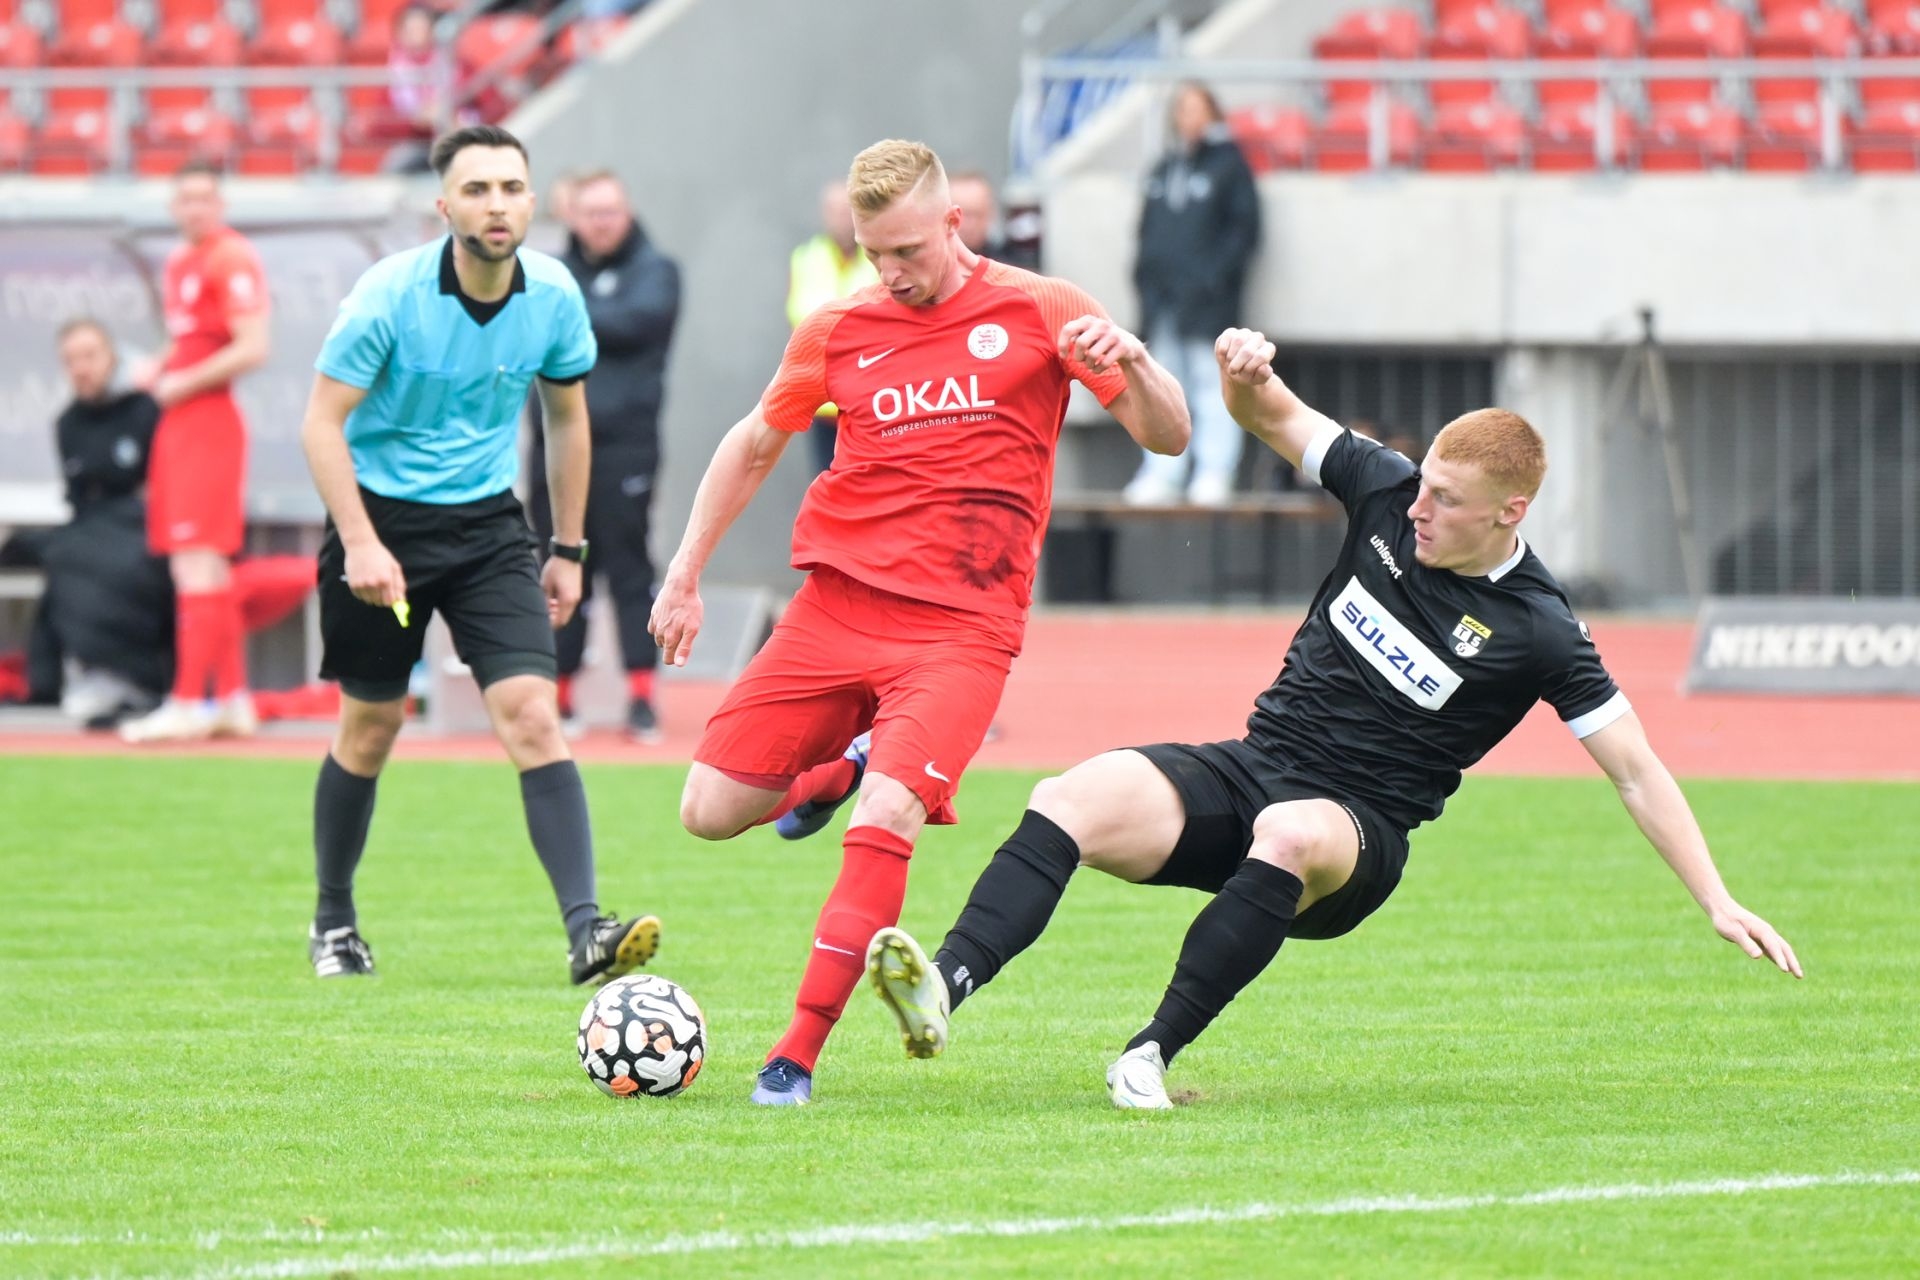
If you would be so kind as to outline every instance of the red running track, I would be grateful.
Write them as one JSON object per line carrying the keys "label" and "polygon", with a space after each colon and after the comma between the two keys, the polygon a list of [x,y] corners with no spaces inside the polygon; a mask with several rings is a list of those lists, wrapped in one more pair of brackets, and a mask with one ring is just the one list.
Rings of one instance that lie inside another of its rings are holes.
{"label": "red running track", "polygon": [[[1112,747],[1159,741],[1203,741],[1240,735],[1253,698],[1275,675],[1298,618],[1267,615],[1049,613],[1034,617],[997,719],[1001,733],[976,758],[980,767],[1060,768]],[[1920,780],[1920,703],[1912,700],[1680,694],[1692,633],[1691,624],[1603,620],[1592,623],[1596,641],[1667,764],[1681,777]],[[590,734],[576,746],[579,758],[596,761],[685,761],[724,688],[713,684],[663,679],[658,702],[667,740],[651,747],[627,743],[611,732]],[[318,757],[327,733],[325,726],[280,726],[252,742],[173,748],[127,748],[109,737],[68,732],[0,732],[0,753],[86,754],[179,751],[224,755]],[[1479,772],[1537,775],[1589,774],[1595,766],[1548,708],[1540,707],[1477,768]],[[432,738],[416,730],[402,736],[399,755],[416,758],[498,758],[498,747],[484,735]]]}

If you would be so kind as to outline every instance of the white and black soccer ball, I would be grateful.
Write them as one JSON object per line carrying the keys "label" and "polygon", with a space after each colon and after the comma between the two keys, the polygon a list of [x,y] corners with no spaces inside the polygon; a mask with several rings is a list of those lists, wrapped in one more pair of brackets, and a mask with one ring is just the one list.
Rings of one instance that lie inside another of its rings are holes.
{"label": "white and black soccer ball", "polygon": [[577,1047],[583,1070],[600,1090],[613,1098],[673,1097],[692,1085],[708,1053],[705,1019],[694,999],[674,982],[654,974],[638,974],[616,979],[600,988],[585,1007],[580,1019]]}

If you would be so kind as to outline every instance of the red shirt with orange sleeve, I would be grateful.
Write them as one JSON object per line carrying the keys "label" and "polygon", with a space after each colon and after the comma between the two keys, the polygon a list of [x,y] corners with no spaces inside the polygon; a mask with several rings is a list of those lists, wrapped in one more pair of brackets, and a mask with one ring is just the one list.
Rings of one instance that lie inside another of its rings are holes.
{"label": "red shirt with orange sleeve", "polygon": [[[174,372],[200,363],[233,341],[231,321],[237,317],[265,313],[268,303],[266,280],[259,255],[242,234],[223,227],[197,243],[181,243],[168,255],[163,274],[163,309],[172,347],[164,369]],[[227,394],[231,387],[221,387],[208,394]]]}
{"label": "red shirt with orange sleeve", "polygon": [[1073,379],[1087,386],[1105,407],[1126,387],[1117,368],[1099,374],[1058,354],[1058,332],[1072,318],[1107,314],[1087,293],[1068,283],[984,259],[955,295],[931,306],[905,307],[876,285],[820,307],[796,329],[761,405],[768,425],[789,432],[805,430],[819,405],[831,401],[841,407],[835,461],[808,489],[795,523],[792,564],[800,569],[830,566],[861,582],[894,594],[1008,619],[1024,620],[1050,507],[1056,448]]}

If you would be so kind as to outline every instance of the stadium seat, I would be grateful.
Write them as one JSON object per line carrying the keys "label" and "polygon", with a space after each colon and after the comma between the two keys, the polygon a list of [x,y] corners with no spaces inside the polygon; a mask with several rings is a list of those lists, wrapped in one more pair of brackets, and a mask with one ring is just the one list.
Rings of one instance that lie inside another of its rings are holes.
{"label": "stadium seat", "polygon": [[[338,31],[328,23],[309,19],[295,19],[262,30],[243,55],[248,65],[259,67],[318,67],[338,65],[341,60],[342,45]],[[250,113],[295,109],[310,105],[310,90],[301,85],[250,88],[245,91]]]}
{"label": "stadium seat", "polygon": [[1846,143],[1850,165],[1856,172],[1913,172],[1920,169],[1920,102],[1889,103],[1867,107],[1849,133]]}
{"label": "stadium seat", "polygon": [[237,132],[231,121],[219,113],[205,108],[196,107],[156,112],[133,132],[133,163],[135,172],[144,176],[169,176],[189,161],[206,161],[222,168],[229,166]]}
{"label": "stadium seat", "polygon": [[1298,108],[1267,106],[1241,109],[1229,113],[1228,126],[1255,174],[1281,169],[1301,168],[1306,162],[1313,127],[1307,113]]}
{"label": "stadium seat", "polygon": [[1688,102],[1656,105],[1638,138],[1638,168],[1643,172],[1693,172],[1732,165],[1738,159],[1742,128],[1740,116],[1733,108],[1718,102]]}
{"label": "stadium seat", "polygon": [[497,69],[510,76],[526,75],[545,54],[544,45],[535,38],[541,26],[540,20],[530,14],[506,12],[481,17],[470,22],[460,31],[455,41],[456,58],[463,67],[476,71]]}
{"label": "stadium seat", "polygon": [[1545,0],[1542,13],[1543,26],[1565,26],[1577,22],[1583,13],[1609,7],[1612,0]]}
{"label": "stadium seat", "polygon": [[1497,102],[1447,105],[1438,109],[1422,137],[1420,166],[1428,172],[1484,172],[1518,165],[1522,157],[1526,132],[1521,114],[1508,104]]}
{"label": "stadium seat", "polygon": [[108,168],[110,157],[110,117],[104,109],[50,110],[30,141],[31,171],[40,176],[84,176],[102,173]]}
{"label": "stadium seat", "polygon": [[[1740,58],[1747,53],[1747,27],[1744,17],[1734,9],[1716,6],[1676,10],[1657,15],[1644,43],[1645,56],[1654,59]],[[1709,103],[1714,96],[1715,82],[1710,79],[1649,79],[1645,91],[1649,103],[1658,106]]]}
{"label": "stadium seat", "polygon": [[120,19],[118,0],[54,0],[55,23],[62,35],[75,31],[105,23],[117,23]]}
{"label": "stadium seat", "polygon": [[[1490,6],[1474,8],[1454,23],[1436,30],[1424,45],[1429,59],[1479,61],[1493,59],[1511,60],[1528,57],[1532,36],[1526,16],[1514,10]],[[1435,107],[1486,102],[1494,98],[1495,84],[1492,80],[1435,81],[1429,87],[1430,98]]]}
{"label": "stadium seat", "polygon": [[300,21],[322,21],[324,7],[322,0],[255,0],[256,23],[263,29],[283,26]]}
{"label": "stadium seat", "polygon": [[1821,167],[1821,127],[1819,106],[1806,102],[1772,102],[1759,105],[1753,118],[1746,122],[1743,140],[1744,167],[1753,172],[1804,172]]}
{"label": "stadium seat", "polygon": [[615,40],[626,27],[628,21],[623,17],[581,19],[562,29],[557,42],[557,52],[562,63],[566,65],[597,54]]}
{"label": "stadium seat", "polygon": [[[1362,171],[1371,168],[1370,127],[1374,107],[1370,102],[1340,104],[1330,109],[1313,137],[1313,167],[1323,172],[1347,172]],[[1387,164],[1406,165],[1414,158],[1419,134],[1417,114],[1403,103],[1390,101],[1386,103]]]}
{"label": "stadium seat", "polygon": [[1672,21],[1685,20],[1690,14],[1715,8],[1726,0],[1648,0],[1648,17],[1650,24],[1658,25]]}
{"label": "stadium seat", "polygon": [[[241,53],[241,37],[237,29],[223,21],[191,20],[181,24],[164,28],[147,48],[146,62],[154,67],[238,66]],[[212,90],[204,86],[156,87],[144,91],[148,112],[190,109],[206,106]]]}
{"label": "stadium seat", "polygon": [[319,161],[324,125],[318,113],[308,104],[303,102],[254,108],[247,121],[239,150],[238,169],[241,174],[260,176],[294,175],[315,167]]}
{"label": "stadium seat", "polygon": [[[1900,4],[1870,9],[1863,44],[1868,57],[1920,57],[1920,4],[1904,1]],[[1864,107],[1920,101],[1920,78],[1863,78],[1858,81],[1859,95]]]}
{"label": "stadium seat", "polygon": [[[10,21],[0,24],[0,70],[26,70],[38,66],[42,58],[42,46],[38,31],[28,24]],[[0,109],[4,109],[10,101],[10,89],[0,84]]]}
{"label": "stadium seat", "polygon": [[14,173],[19,171],[25,166],[29,149],[30,129],[26,121],[9,111],[0,110],[0,172]]}
{"label": "stadium seat", "polygon": [[158,0],[155,9],[155,24],[161,30],[183,27],[195,23],[225,23],[222,0]]}
{"label": "stadium seat", "polygon": [[[1597,137],[1600,116],[1595,103],[1565,103],[1545,107],[1529,133],[1529,146],[1532,168],[1540,172],[1591,172],[1601,167],[1601,144]],[[1623,167],[1632,158],[1635,133],[1631,118],[1623,108],[1615,106],[1607,117],[1611,122],[1611,139],[1605,167]]]}
{"label": "stadium seat", "polygon": [[[1790,11],[1776,11],[1752,38],[1752,56],[1763,59],[1853,58],[1859,53],[1859,36],[1851,15],[1834,8],[1803,8]],[[1751,86],[1756,103],[1771,104],[1815,103],[1820,95],[1820,81],[1812,78],[1756,78]]]}
{"label": "stadium seat", "polygon": [[[1640,27],[1631,12],[1609,5],[1598,5],[1553,15],[1535,38],[1534,53],[1541,59],[1585,60],[1635,57],[1639,51]],[[1592,78],[1536,81],[1536,96],[1542,107],[1594,102],[1599,86]]]}
{"label": "stadium seat", "polygon": [[[1423,33],[1419,18],[1408,9],[1368,10],[1349,14],[1312,43],[1313,57],[1323,60],[1411,60],[1419,57]],[[1362,80],[1331,80],[1327,82],[1328,103],[1334,105],[1368,101],[1377,82]]]}
{"label": "stadium seat", "polygon": [[[49,66],[72,68],[127,68],[137,66],[141,60],[142,41],[139,29],[118,20],[108,20],[77,27],[63,27],[61,37],[47,52],[46,61]],[[62,112],[104,112],[109,105],[110,91],[104,88],[80,88],[66,87],[48,90],[47,103],[50,110]]]}

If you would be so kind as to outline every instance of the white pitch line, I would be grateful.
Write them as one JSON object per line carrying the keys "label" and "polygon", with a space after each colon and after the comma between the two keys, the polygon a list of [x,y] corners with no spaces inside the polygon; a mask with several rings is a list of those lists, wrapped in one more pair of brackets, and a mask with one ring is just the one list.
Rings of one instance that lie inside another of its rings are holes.
{"label": "white pitch line", "polygon": [[1287,1218],[1457,1212],[1493,1208],[1525,1208],[1599,1202],[1665,1200],[1846,1187],[1920,1186],[1920,1170],[1796,1175],[1779,1174],[1752,1178],[1562,1187],[1511,1195],[1359,1197],[1288,1204],[1256,1203],[1226,1208],[1199,1207],[1158,1213],[1101,1217],[1021,1218],[995,1221],[853,1224],[783,1232],[719,1232],[659,1237],[619,1237],[535,1247],[495,1246],[382,1254],[349,1254],[326,1258],[292,1258],[274,1262],[225,1265],[186,1273],[198,1280],[281,1280],[346,1272],[445,1271],[523,1267],[603,1257],[631,1257],[904,1244],[965,1237],[1014,1238],[1278,1220]]}

